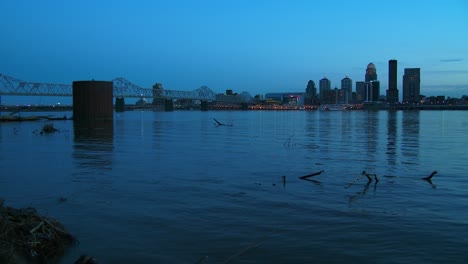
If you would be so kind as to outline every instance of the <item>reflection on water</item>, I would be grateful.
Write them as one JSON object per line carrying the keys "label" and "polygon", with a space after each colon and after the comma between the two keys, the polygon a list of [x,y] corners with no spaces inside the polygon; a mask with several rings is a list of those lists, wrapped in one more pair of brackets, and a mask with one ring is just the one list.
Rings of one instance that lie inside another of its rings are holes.
{"label": "reflection on water", "polygon": [[420,161],[418,160],[419,152],[419,142],[420,122],[419,117],[420,119],[420,111],[402,111],[402,142],[401,146],[402,156],[405,158],[403,162],[409,164],[416,164]]}
{"label": "reflection on water", "polygon": [[74,122],[74,142],[72,155],[79,168],[87,168],[95,170],[108,170],[112,169],[113,153],[114,148],[113,143],[113,120],[91,120],[89,121]]}
{"label": "reflection on water", "polygon": [[392,168],[396,165],[397,157],[397,147],[398,142],[397,125],[398,122],[397,117],[397,111],[388,111],[387,120],[387,152],[386,150],[387,158],[387,162],[390,168]]}
{"label": "reflection on water", "polygon": [[305,124],[305,137],[306,141],[304,143],[305,148],[311,150],[316,151],[320,148],[319,143],[318,133],[320,126],[319,128],[318,122],[317,113],[313,112],[306,115]]}
{"label": "reflection on water", "polygon": [[364,123],[367,129],[364,131],[366,132],[365,136],[367,139],[366,152],[367,150],[367,158],[371,160],[374,160],[377,152],[377,143],[378,145],[379,136],[378,131],[379,121],[378,117],[379,111],[368,111],[367,119]]}

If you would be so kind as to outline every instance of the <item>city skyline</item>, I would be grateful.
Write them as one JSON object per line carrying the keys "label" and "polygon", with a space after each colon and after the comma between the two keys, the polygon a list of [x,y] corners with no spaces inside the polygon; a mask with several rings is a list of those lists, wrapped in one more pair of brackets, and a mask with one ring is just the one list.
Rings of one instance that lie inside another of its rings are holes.
{"label": "city skyline", "polygon": [[360,1],[349,3],[334,1],[319,4],[315,1],[240,1],[232,2],[204,1],[146,1],[136,4],[120,1],[110,3],[93,1],[65,2],[51,0],[40,2],[22,0],[2,2],[0,6],[4,12],[3,19],[9,23],[1,23],[0,28],[6,37],[0,45],[0,72],[28,82],[55,83],[69,84],[77,80],[111,80],[117,77],[122,77],[144,88],[150,88],[156,83],[161,83],[166,90],[194,90],[205,85],[219,94],[229,89],[239,92],[246,91],[253,95],[274,92],[305,91],[308,80],[314,80],[317,85],[324,76],[330,80],[331,88],[340,87],[341,80],[347,76],[353,80],[353,92],[357,81],[364,81],[365,66],[370,62],[375,65],[382,95],[388,88],[388,59],[398,59],[397,86],[402,100],[403,68],[421,68],[421,94],[428,96],[444,95],[457,98],[468,93],[468,36],[462,35],[468,22],[468,3],[464,1],[429,1],[424,3],[397,1]]}

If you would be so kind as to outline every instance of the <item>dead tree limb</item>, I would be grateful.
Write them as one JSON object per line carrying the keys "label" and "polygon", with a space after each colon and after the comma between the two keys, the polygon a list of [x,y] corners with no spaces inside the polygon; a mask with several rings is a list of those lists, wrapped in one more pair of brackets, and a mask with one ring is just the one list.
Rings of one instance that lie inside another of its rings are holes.
{"label": "dead tree limb", "polygon": [[305,179],[319,175],[325,171],[323,170],[321,170],[321,171],[310,174],[303,176],[299,177],[299,179]]}

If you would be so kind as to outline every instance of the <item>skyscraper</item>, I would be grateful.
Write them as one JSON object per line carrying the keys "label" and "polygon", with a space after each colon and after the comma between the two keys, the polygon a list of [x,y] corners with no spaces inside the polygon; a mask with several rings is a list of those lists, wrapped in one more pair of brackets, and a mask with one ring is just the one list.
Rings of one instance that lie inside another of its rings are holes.
{"label": "skyscraper", "polygon": [[356,84],[356,99],[361,102],[365,101],[366,97],[366,83],[363,81],[357,81]]}
{"label": "skyscraper", "polygon": [[387,101],[390,103],[395,103],[399,101],[399,92],[397,88],[397,60],[389,60],[389,68],[388,85],[387,94],[386,92]]}
{"label": "skyscraper", "polygon": [[322,97],[325,91],[331,89],[331,84],[330,80],[325,77],[321,79],[319,83],[320,97],[320,99],[324,98]]}
{"label": "skyscraper", "polygon": [[315,96],[317,91],[316,90],[315,82],[313,80],[309,80],[309,81],[306,88],[306,93],[311,95]]}
{"label": "skyscraper", "polygon": [[418,103],[420,100],[420,68],[405,68],[404,70],[403,81],[403,102],[406,103]]}
{"label": "skyscraper", "polygon": [[372,101],[374,102],[379,101],[380,93],[380,82],[376,80],[374,80],[367,83],[366,84],[366,100],[364,101]]}
{"label": "skyscraper", "polygon": [[342,98],[345,103],[348,103],[351,98],[352,90],[352,80],[347,76],[341,80],[341,89],[343,92],[343,98]]}
{"label": "skyscraper", "polygon": [[309,81],[306,88],[305,101],[304,103],[309,105],[318,103],[316,102],[317,90],[315,84],[316,83],[312,80],[309,80]]}
{"label": "skyscraper", "polygon": [[375,65],[372,63],[370,63],[367,65],[365,77],[365,82],[369,82],[375,80],[377,80],[377,76],[376,69]]}

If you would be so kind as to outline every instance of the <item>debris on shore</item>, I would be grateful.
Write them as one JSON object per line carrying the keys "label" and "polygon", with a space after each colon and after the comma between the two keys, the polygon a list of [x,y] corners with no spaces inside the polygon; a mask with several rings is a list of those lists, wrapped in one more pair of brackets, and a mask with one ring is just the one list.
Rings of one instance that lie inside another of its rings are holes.
{"label": "debris on shore", "polygon": [[48,263],[52,260],[55,260],[64,254],[66,248],[74,244],[76,240],[72,235],[66,232],[62,224],[51,218],[42,216],[33,208],[29,207],[27,208],[17,209],[3,205],[3,200],[0,198],[0,263],[9,264],[17,263],[19,259],[26,259],[34,263]]}

